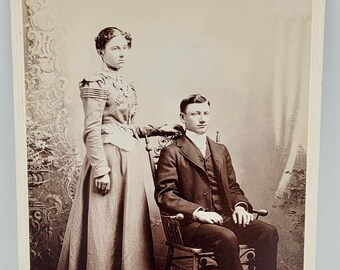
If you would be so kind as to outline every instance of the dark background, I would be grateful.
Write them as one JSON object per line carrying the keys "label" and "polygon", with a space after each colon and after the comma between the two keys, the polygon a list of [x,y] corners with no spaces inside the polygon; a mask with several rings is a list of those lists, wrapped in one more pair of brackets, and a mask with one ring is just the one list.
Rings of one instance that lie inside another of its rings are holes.
{"label": "dark background", "polygon": [[[338,142],[340,135],[339,119],[340,111],[338,103],[340,94],[339,90],[340,80],[337,74],[340,69],[339,52],[340,38],[335,35],[340,25],[339,15],[340,9],[340,2],[328,0],[326,8],[326,25],[324,81],[321,141],[321,157],[320,171],[318,223],[317,269],[337,269],[337,263],[334,259],[338,253],[336,246],[340,239],[340,234],[334,235],[338,230],[339,215],[336,207],[340,201],[336,187],[340,187],[338,169],[340,146]],[[1,38],[0,49],[1,54],[0,77],[0,131],[0,221],[0,269],[17,269],[16,230],[20,224],[16,224],[16,212],[14,151],[13,101],[11,76],[10,21],[9,0],[2,0],[0,4],[0,34]]]}

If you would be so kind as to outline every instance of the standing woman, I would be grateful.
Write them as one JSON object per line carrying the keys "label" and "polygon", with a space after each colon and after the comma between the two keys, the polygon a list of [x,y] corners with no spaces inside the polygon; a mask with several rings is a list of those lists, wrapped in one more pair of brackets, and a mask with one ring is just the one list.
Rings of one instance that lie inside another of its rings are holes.
{"label": "standing woman", "polygon": [[[136,158],[134,147],[138,138],[147,129],[137,128],[133,126],[136,111],[137,99],[136,90],[120,76],[119,71],[124,65],[132,40],[130,34],[115,27],[109,27],[102,30],[95,39],[96,50],[104,62],[101,70],[93,75],[82,80],[79,87],[85,115],[83,139],[86,147],[86,156],[81,176],[73,203],[68,222],[58,266],[58,270],[150,270],[154,269],[153,247],[147,201],[142,179],[136,167],[139,163]],[[148,126],[147,133],[154,133]]]}

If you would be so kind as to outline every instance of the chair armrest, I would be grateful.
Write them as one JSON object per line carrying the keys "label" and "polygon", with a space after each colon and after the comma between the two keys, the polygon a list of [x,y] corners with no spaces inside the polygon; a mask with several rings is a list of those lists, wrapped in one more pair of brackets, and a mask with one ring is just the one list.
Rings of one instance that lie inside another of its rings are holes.
{"label": "chair armrest", "polygon": [[168,216],[161,215],[164,217],[177,220],[179,221],[184,219],[184,215],[181,213],[177,213],[179,214]]}
{"label": "chair armrest", "polygon": [[180,225],[179,221],[183,220],[185,216],[181,213],[176,214],[178,215],[167,215],[161,214],[162,223],[164,231],[166,238],[169,242],[175,243],[181,245],[183,245],[183,240],[180,229]]}
{"label": "chair armrest", "polygon": [[268,215],[268,211],[264,209],[258,209],[260,210],[253,209],[253,212],[251,212],[256,214],[256,219],[257,219],[261,216],[263,217]]}
{"label": "chair armrest", "polygon": [[[180,221],[184,219],[184,215],[182,213],[178,213],[175,215],[169,215],[161,214],[162,223],[164,231],[166,238],[168,241],[176,244],[183,245],[183,240],[180,228]],[[260,210],[253,209],[252,213],[256,214],[256,219],[257,219],[261,216],[263,217],[268,215],[268,211],[264,209],[258,209]]]}

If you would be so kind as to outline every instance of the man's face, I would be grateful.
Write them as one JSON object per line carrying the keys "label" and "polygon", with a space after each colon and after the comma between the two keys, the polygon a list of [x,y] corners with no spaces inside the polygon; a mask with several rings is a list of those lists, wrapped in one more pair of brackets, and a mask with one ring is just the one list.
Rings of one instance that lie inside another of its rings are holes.
{"label": "man's face", "polygon": [[210,122],[210,106],[208,105],[208,101],[203,103],[193,103],[188,105],[186,109],[185,113],[181,113],[180,116],[181,121],[184,123],[187,130],[194,132],[198,134],[202,134],[206,133],[207,130]]}

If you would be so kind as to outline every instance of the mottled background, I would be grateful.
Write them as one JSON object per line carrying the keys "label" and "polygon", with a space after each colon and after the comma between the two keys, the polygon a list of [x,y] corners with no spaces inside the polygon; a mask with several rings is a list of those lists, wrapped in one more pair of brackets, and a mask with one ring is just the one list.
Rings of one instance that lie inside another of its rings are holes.
{"label": "mottled background", "polygon": [[[55,269],[71,204],[72,186],[77,179],[84,154],[84,148],[81,140],[83,121],[82,109],[77,84],[83,77],[97,70],[101,64],[94,48],[94,38],[101,29],[112,24],[132,33],[133,43],[127,66],[123,73],[125,78],[134,82],[139,94],[139,108],[138,123],[169,123],[178,122],[178,104],[182,98],[194,92],[199,92],[208,97],[212,104],[212,123],[210,132],[213,137],[217,129],[221,132],[221,141],[227,145],[231,153],[238,180],[255,207],[269,209],[270,215],[265,220],[277,226],[280,234],[279,269],[302,269],[303,259],[303,239],[307,129],[311,12],[311,1],[306,0],[206,1],[108,1],[24,0],[27,123],[28,145],[31,263],[32,269]],[[145,166],[144,178],[149,197],[158,267],[163,263],[165,253],[157,209],[152,198],[153,187],[145,153],[141,144],[140,154]]]}

